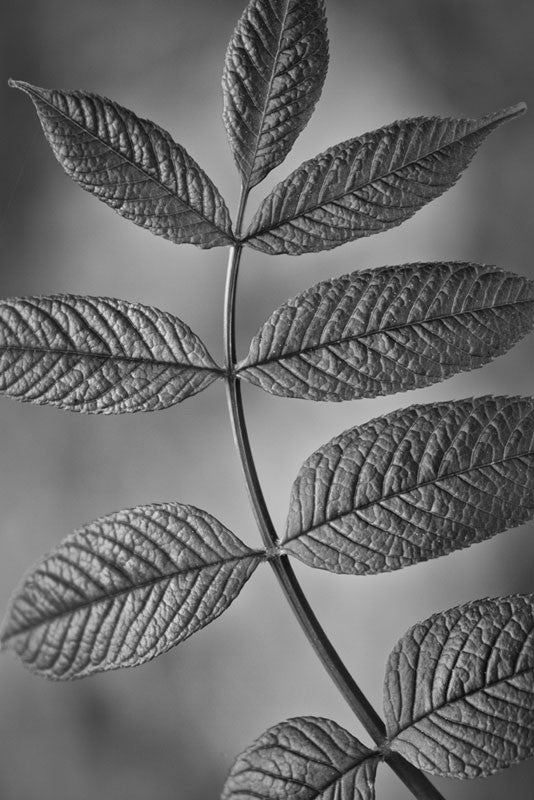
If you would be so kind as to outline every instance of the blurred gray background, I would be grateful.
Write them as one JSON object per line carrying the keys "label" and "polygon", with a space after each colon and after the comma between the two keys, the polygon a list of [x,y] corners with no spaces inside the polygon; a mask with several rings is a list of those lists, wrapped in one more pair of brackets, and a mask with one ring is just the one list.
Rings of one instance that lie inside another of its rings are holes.
{"label": "blurred gray background", "polygon": [[[225,251],[172,245],[127,222],[72,184],[52,157],[27,97],[7,89],[8,76],[49,87],[82,88],[108,96],[165,127],[201,163],[235,210],[239,184],[221,122],[220,76],[226,47],[243,0],[144,1],[4,0],[2,7],[2,172],[0,214],[3,252],[0,296],[62,292],[114,296],[158,306],[188,321],[220,360]],[[316,660],[288,610],[268,567],[262,566],[226,615],[177,649],[139,669],[110,673],[70,684],[51,684],[33,676],[9,656],[0,659],[0,797],[4,800],[204,800],[217,797],[233,758],[266,728],[287,717],[304,714],[329,716],[369,742]],[[179,499],[210,511],[251,545],[258,543],[227,421],[222,383],[172,409],[148,415],[88,417],[3,399],[0,404],[0,606],[4,608],[22,573],[71,530],[105,513],[143,503]],[[288,160],[251,195],[250,212],[277,179],[327,146],[400,118],[421,114],[478,116],[523,99],[534,107],[534,5],[526,0],[327,0],[332,63],[319,107]],[[400,228],[319,255],[275,258],[247,251],[243,263],[239,317],[240,351],[275,306],[319,280],[364,267],[421,260],[467,260],[497,264],[534,278],[532,208],[534,115],[530,114],[492,134],[459,184]],[[369,697],[379,707],[384,661],[395,641],[410,625],[436,611],[482,596],[534,591],[532,524],[464,552],[388,575],[366,578],[343,577],[296,567],[323,624]],[[533,394],[532,338],[489,366],[424,390],[376,400],[339,404],[318,404],[274,398],[248,386],[245,391],[246,408],[260,473],[276,524],[283,526],[290,486],[304,457],[342,430],[402,405],[491,393]],[[531,799],[534,769],[532,760],[490,779],[469,782],[437,781],[447,800]],[[404,800],[410,795],[386,767],[378,778],[377,800]]]}

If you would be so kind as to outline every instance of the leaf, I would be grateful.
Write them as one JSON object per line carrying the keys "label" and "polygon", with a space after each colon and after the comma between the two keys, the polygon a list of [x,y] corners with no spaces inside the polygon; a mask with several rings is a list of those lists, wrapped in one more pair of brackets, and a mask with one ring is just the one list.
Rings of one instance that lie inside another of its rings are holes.
{"label": "leaf", "polygon": [[337,401],[376,396],[430,385],[460,371],[477,368],[505,352],[534,327],[534,282],[500,269],[467,263],[417,263],[354,272],[349,275],[320,283],[284,304],[272,314],[253,339],[248,356],[239,366],[240,377],[275,395],[318,400]]}
{"label": "leaf", "polygon": [[328,43],[323,0],[251,0],[238,23],[228,47],[223,77],[224,120],[229,140],[245,190],[252,188],[285,159],[296,139],[309,120],[320,96],[328,65]]}
{"label": "leaf", "polygon": [[79,678],[101,671],[142,664],[165,652],[219,616],[232,602],[263,557],[261,553],[252,551],[211,515],[192,506],[168,503],[143,506],[115,513],[91,523],[68,537],[30,573],[15,595],[1,634],[3,647],[14,651],[31,671],[53,679]]}
{"label": "leaf", "polygon": [[10,86],[20,89],[30,96],[35,106],[45,135],[58,161],[73,180],[129,220],[175,243],[190,243],[205,248],[233,244],[233,237],[228,209],[216,187],[184,148],[174,142],[169,134],[153,122],[139,118],[131,111],[106,98],[80,91],[62,91],[40,88],[21,81],[10,81]]}
{"label": "leaf", "polygon": [[414,406],[399,410],[346,431],[312,454],[304,463],[293,486],[283,550],[311,566],[339,573],[364,574],[387,572],[434,558],[482,541],[534,518],[534,400],[527,398],[483,397],[472,399]]}
{"label": "leaf", "polygon": [[236,761],[229,775],[222,794],[222,800],[314,800],[375,800],[374,781],[378,761],[376,752],[370,751],[349,733],[332,721],[313,717],[298,717],[279,724],[271,728],[255,741]]}
{"label": "leaf", "polygon": [[179,319],[157,309],[116,299],[55,295],[48,297],[17,298],[0,301],[0,392],[20,400],[88,413],[118,413],[159,410],[172,405],[202,390],[220,376],[221,372],[198,337]]}
{"label": "leaf", "polygon": [[534,754],[534,595],[516,595],[502,598],[480,600],[439,613],[414,626],[401,638],[388,659],[385,684],[385,713],[391,748],[416,766],[433,774],[461,778],[471,778],[489,775]]}
{"label": "leaf", "polygon": [[477,120],[421,117],[395,122],[385,127],[339,144],[303,164],[276,187],[260,206],[243,241],[248,245],[265,253],[297,255],[331,249],[344,243],[397,226],[429,202],[442,194],[455,183],[472,158],[484,138],[499,125],[524,113],[526,105],[520,104]]}

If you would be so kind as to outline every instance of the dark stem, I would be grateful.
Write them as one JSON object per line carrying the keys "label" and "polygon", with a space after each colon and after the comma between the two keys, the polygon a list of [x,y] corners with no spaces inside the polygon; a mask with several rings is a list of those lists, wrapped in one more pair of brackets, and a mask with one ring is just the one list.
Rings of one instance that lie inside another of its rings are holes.
{"label": "dark stem", "polygon": [[[239,454],[248,495],[261,536],[269,556],[269,562],[290,605],[309,642],[333,681],[359,720],[379,748],[385,744],[386,730],[383,721],[366,698],[342,661],[311,608],[287,557],[278,551],[279,539],[273,524],[263,495],[251,449],[243,407],[240,379],[235,374],[235,365],[237,360],[235,336],[235,316],[237,283],[243,245],[237,244],[230,248],[227,276],[224,312],[224,339],[228,405],[234,437]],[[442,796],[422,773],[397,754],[388,754],[385,759],[418,800],[445,800]],[[242,190],[235,227],[236,237],[240,232],[248,192]]]}

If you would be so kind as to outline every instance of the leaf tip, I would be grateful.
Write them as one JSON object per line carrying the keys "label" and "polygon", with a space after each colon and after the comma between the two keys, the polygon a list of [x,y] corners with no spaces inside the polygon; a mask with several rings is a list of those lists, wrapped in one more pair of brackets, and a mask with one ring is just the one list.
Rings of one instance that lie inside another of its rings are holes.
{"label": "leaf tip", "polygon": [[30,95],[36,88],[29,83],[24,81],[20,81],[10,78],[8,81],[8,87],[18,89]]}
{"label": "leaf tip", "polygon": [[522,115],[526,113],[528,109],[527,103],[524,101],[520,101],[508,109],[507,110],[506,117],[511,119]]}
{"label": "leaf tip", "polygon": [[501,110],[489,116],[488,118],[490,122],[505,122],[510,121],[526,113],[527,109],[527,104],[523,100],[514,105]]}

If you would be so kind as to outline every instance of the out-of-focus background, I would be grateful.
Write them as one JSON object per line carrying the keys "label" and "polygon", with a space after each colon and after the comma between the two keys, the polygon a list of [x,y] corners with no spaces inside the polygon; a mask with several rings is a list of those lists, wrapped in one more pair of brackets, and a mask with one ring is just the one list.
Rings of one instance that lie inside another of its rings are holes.
{"label": "out-of-focus background", "polygon": [[[235,210],[239,185],[221,121],[220,77],[226,45],[242,7],[242,0],[147,1],[3,0],[0,103],[2,170],[0,216],[3,251],[0,296],[65,292],[119,297],[154,305],[182,317],[202,337],[215,357],[221,358],[222,301],[226,252],[174,246],[127,222],[69,181],[43,139],[29,99],[6,88],[8,76],[49,87],[82,88],[108,96],[165,127],[201,163]],[[268,567],[263,565],[224,617],[170,653],[140,668],[105,674],[70,684],[49,683],[30,674],[7,655],[0,660],[0,797],[4,800],[204,800],[217,797],[233,758],[266,728],[290,716],[329,716],[368,741],[314,656],[290,614]],[[222,383],[164,413],[112,417],[84,416],[2,399],[0,404],[0,606],[5,606],[22,573],[72,530],[105,513],[143,503],[176,499],[207,509],[250,544],[258,544],[230,434]],[[479,116],[523,99],[534,101],[534,5],[526,0],[379,0],[327,0],[332,64],[318,109],[289,158],[251,195],[251,212],[268,189],[291,169],[328,146],[400,118],[418,115]],[[497,264],[534,278],[532,206],[534,122],[526,116],[491,135],[458,185],[401,227],[324,254],[274,258],[247,250],[243,264],[239,319],[241,354],[259,325],[278,304],[322,279],[365,267],[422,260],[466,260]],[[412,624],[434,612],[479,597],[534,591],[534,529],[530,524],[461,553],[383,576],[356,579],[296,567],[323,624],[369,697],[380,708],[384,659],[399,636]],[[290,486],[303,459],[332,436],[374,416],[408,404],[491,393],[533,394],[532,338],[487,367],[427,389],[379,399],[336,405],[274,398],[251,387],[245,389],[246,408],[259,469],[275,522],[283,527]],[[527,762],[490,779],[467,782],[437,781],[447,800],[530,800],[534,778],[534,762]],[[410,795],[386,767],[378,778],[377,800],[406,800]]]}

